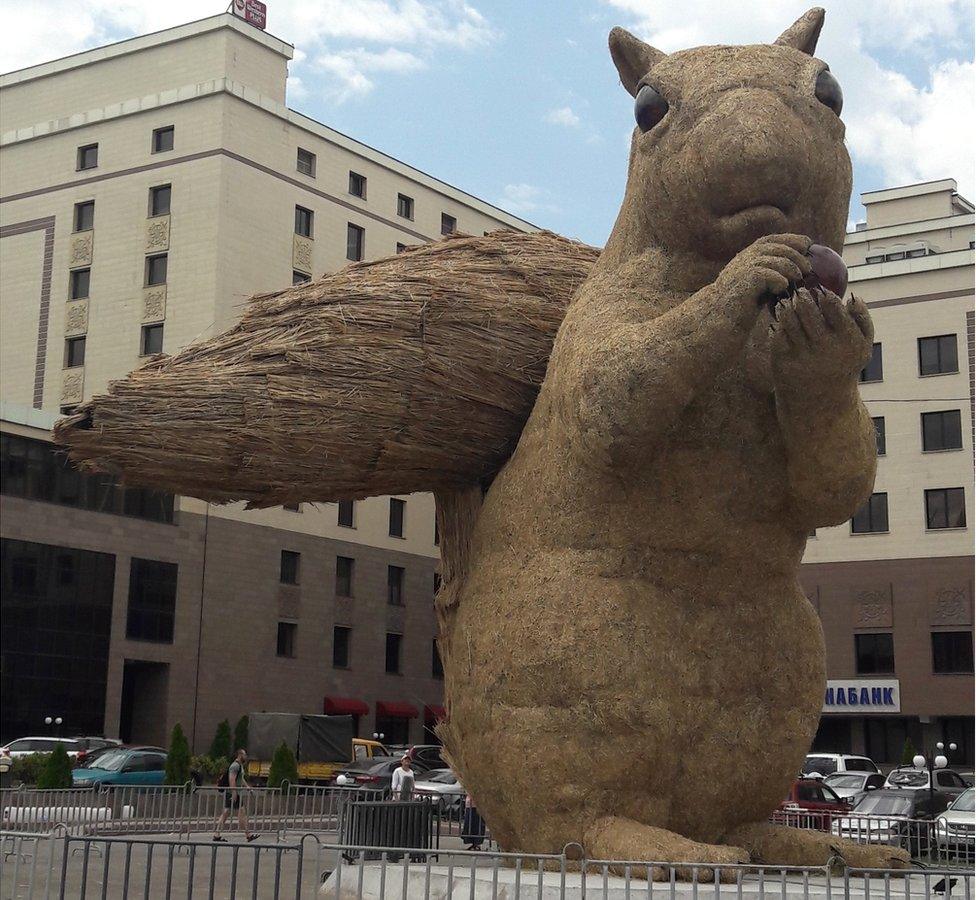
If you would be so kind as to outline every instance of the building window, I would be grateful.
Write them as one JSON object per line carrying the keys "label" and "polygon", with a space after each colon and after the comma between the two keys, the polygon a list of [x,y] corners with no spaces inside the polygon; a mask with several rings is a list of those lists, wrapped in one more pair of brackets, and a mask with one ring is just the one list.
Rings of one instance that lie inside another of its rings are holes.
{"label": "building window", "polygon": [[316,154],[302,148],[297,148],[297,158],[296,167],[298,172],[307,176],[314,178],[316,173]]}
{"label": "building window", "polygon": [[851,530],[853,534],[870,533],[883,533],[888,531],[888,516],[887,493],[873,493],[865,504],[854,516],[851,520]]}
{"label": "building window", "polygon": [[397,215],[410,220],[414,220],[414,199],[404,194],[398,194],[397,201]]}
{"label": "building window", "polygon": [[292,622],[278,622],[277,631],[277,656],[281,657],[292,658],[296,657],[296,652],[295,648],[297,635],[297,624]]}
{"label": "building window", "polygon": [[885,261],[898,261],[902,260],[906,258],[906,251],[894,251],[896,252],[887,253],[884,257]]}
{"label": "building window", "polygon": [[338,597],[345,597],[349,598],[353,597],[353,589],[354,559],[341,556],[337,556],[336,561],[336,571],[335,594]]}
{"label": "building window", "polygon": [[80,232],[93,229],[95,206],[95,201],[85,201],[74,205],[74,232]]}
{"label": "building window", "polygon": [[960,487],[926,490],[925,495],[926,516],[928,529],[960,528],[966,526],[966,519],[964,489]]}
{"label": "building window", "polygon": [[955,334],[918,338],[919,372],[921,376],[958,373],[957,338]]}
{"label": "building window", "polygon": [[337,521],[339,526],[354,528],[354,518],[355,502],[351,500],[338,501],[338,514]]}
{"label": "building window", "polygon": [[301,512],[301,503],[295,503],[293,504],[283,504],[283,509],[287,511],[294,512],[298,513]]}
{"label": "building window", "polygon": [[347,259],[353,261],[361,261],[364,256],[364,247],[365,229],[348,222],[347,227],[347,249],[346,251]]}
{"label": "building window", "polygon": [[399,674],[401,670],[401,653],[402,635],[397,633],[386,633],[385,661],[385,672],[391,674]]}
{"label": "building window", "polygon": [[292,278],[292,282],[293,286],[308,282],[312,279],[310,275],[293,269]]}
{"label": "building window", "polygon": [[364,199],[366,199],[366,187],[367,181],[366,177],[356,172],[350,171],[349,176],[348,188],[351,195]]}
{"label": "building window", "polygon": [[171,207],[171,185],[167,184],[149,188],[149,213],[150,217],[169,215]]}
{"label": "building window", "polygon": [[444,673],[441,656],[440,655],[436,638],[432,642],[432,677],[435,679],[443,679]]}
{"label": "building window", "polygon": [[445,213],[441,213],[441,234],[445,235],[453,233],[457,230],[457,218]]}
{"label": "building window", "polygon": [[885,258],[884,254],[877,254],[875,255],[866,256],[865,261],[866,264],[873,264],[880,263],[884,262]]}
{"label": "building window", "polygon": [[280,556],[280,575],[279,579],[281,583],[295,585],[299,583],[300,552],[286,550],[282,550]]}
{"label": "building window", "polygon": [[895,673],[894,658],[893,637],[892,633],[861,633],[855,635],[856,674],[872,674]]}
{"label": "building window", "polygon": [[175,609],[178,577],[178,564],[145,559],[133,558],[131,562],[127,616],[126,635],[128,639],[166,643],[173,643]]}
{"label": "building window", "polygon": [[145,356],[149,356],[162,353],[163,343],[163,332],[164,328],[163,324],[159,323],[158,324],[143,326],[141,334],[140,355]]}
{"label": "building window", "polygon": [[95,168],[98,164],[98,143],[78,147],[77,152],[77,170],[83,170]]}
{"label": "building window", "polygon": [[959,409],[926,413],[921,414],[923,445],[923,451],[929,451],[962,449],[961,416]]}
{"label": "building window", "polygon": [[397,241],[396,246],[396,253],[399,254],[403,252],[407,249],[407,245],[404,244]]}
{"label": "building window", "polygon": [[89,268],[71,270],[69,277],[69,299],[76,299],[87,298],[90,294],[90,278],[91,270]]}
{"label": "building window", "polygon": [[398,566],[388,565],[388,605],[400,606],[404,605],[404,578],[405,572],[404,568]]}
{"label": "building window", "polygon": [[313,238],[313,222],[314,216],[313,211],[296,205],[295,210],[295,233],[309,238]]}
{"label": "building window", "polygon": [[164,253],[147,257],[145,267],[145,282],[146,286],[153,286],[167,283],[168,255]]}
{"label": "building window", "polygon": [[65,368],[71,368],[84,365],[86,344],[86,336],[67,338],[65,342],[64,365]]}
{"label": "building window", "polygon": [[876,438],[876,445],[877,455],[882,456],[886,454],[885,429],[885,421],[884,417],[873,417],[872,420],[874,426]]}
{"label": "building window", "polygon": [[433,542],[435,546],[439,546],[440,542],[439,526],[435,516],[434,525]]}
{"label": "building window", "polygon": [[349,668],[351,628],[342,626],[334,626],[333,633],[333,667],[338,668]]}
{"label": "building window", "polygon": [[971,631],[959,631],[957,632],[932,632],[933,672],[940,674],[951,674],[955,673],[970,674],[974,672],[973,645],[973,636]]}
{"label": "building window", "polygon": [[157,153],[170,151],[174,148],[175,127],[171,125],[154,129],[152,135],[152,152]]}
{"label": "building window", "polygon": [[395,498],[390,498],[389,515],[389,535],[396,537],[403,537],[405,501]]}
{"label": "building window", "polygon": [[879,382],[883,380],[883,368],[882,343],[874,343],[872,349],[872,354],[870,359],[864,368],[860,372],[859,380],[863,383],[874,382]]}

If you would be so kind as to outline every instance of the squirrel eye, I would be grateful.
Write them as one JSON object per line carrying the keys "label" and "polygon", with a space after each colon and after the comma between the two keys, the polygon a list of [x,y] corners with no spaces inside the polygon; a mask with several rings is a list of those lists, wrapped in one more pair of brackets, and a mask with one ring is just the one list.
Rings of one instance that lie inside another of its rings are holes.
{"label": "squirrel eye", "polygon": [[826,68],[819,75],[816,82],[815,93],[818,100],[833,111],[836,115],[840,116],[843,104],[843,95],[841,87],[838,81]]}
{"label": "squirrel eye", "polygon": [[635,116],[637,124],[642,132],[646,133],[663,119],[669,108],[667,101],[650,85],[645,84],[639,90],[635,99]]}

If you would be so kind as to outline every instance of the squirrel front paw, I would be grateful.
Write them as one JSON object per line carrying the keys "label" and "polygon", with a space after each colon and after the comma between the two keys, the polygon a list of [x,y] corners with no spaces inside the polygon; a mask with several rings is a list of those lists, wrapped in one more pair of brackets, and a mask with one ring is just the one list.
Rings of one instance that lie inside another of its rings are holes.
{"label": "squirrel front paw", "polygon": [[853,377],[871,357],[874,332],[869,312],[863,301],[852,296],[846,304],[836,295],[828,291],[801,289],[792,296],[777,303],[774,310],[774,321],[770,328],[770,348],[774,377],[778,383],[809,384],[834,380],[845,381]]}
{"label": "squirrel front paw", "polygon": [[811,272],[811,259],[806,255],[812,243],[810,237],[794,234],[775,234],[761,237],[739,253],[725,266],[716,280],[716,286],[728,297],[745,311],[758,313],[763,303],[772,298],[786,295]]}

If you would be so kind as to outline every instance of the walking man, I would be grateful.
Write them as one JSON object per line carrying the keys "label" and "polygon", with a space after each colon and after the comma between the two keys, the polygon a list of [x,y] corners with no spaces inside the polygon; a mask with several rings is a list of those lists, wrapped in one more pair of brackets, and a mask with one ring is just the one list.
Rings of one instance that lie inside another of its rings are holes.
{"label": "walking man", "polygon": [[412,763],[409,755],[404,755],[401,760],[400,766],[393,771],[391,786],[393,799],[398,800],[410,800],[413,794],[415,775],[412,769]]}
{"label": "walking man", "polygon": [[249,831],[243,792],[248,786],[245,775],[245,765],[247,757],[245,750],[238,749],[233,760],[226,771],[218,781],[218,787],[223,787],[224,799],[224,808],[217,821],[213,841],[220,842],[226,842],[225,838],[221,836],[221,831],[232,811],[236,809],[240,827],[248,842],[253,841],[258,835]]}

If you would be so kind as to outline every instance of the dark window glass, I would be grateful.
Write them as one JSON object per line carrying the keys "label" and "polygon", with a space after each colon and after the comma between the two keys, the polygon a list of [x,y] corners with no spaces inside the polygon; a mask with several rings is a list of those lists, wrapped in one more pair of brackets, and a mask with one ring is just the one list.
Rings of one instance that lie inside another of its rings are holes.
{"label": "dark window glass", "polygon": [[880,456],[885,454],[886,450],[885,433],[885,421],[884,417],[874,417],[872,420],[875,429],[877,454]]}
{"label": "dark window glass", "polygon": [[316,164],[316,154],[302,148],[298,148],[297,153],[297,161],[296,166],[299,173],[315,178]]}
{"label": "dark window glass", "polygon": [[313,235],[313,211],[296,205],[295,210],[295,233],[299,235],[311,238]]}
{"label": "dark window glass", "polygon": [[385,672],[393,674],[399,674],[401,670],[401,651],[402,635],[397,633],[386,633],[385,660]]}
{"label": "dark window glass", "polygon": [[884,262],[884,254],[877,254],[875,255],[866,256],[865,261],[867,264],[871,264]]}
{"label": "dark window glass", "polygon": [[338,525],[346,527],[354,527],[354,501],[348,500],[338,502]]}
{"label": "dark window glass", "polygon": [[436,518],[435,517],[434,526],[433,542],[435,546],[439,546],[440,541],[439,528]]}
{"label": "dark window glass", "polygon": [[407,245],[403,244],[404,243],[397,242],[396,247],[396,253],[398,254],[403,252],[407,249]]}
{"label": "dark window glass", "polygon": [[339,597],[353,597],[354,559],[337,555],[336,562],[336,575],[335,594]]}
{"label": "dark window glass", "polygon": [[152,153],[164,152],[172,150],[174,146],[175,126],[165,126],[154,130],[152,134]]}
{"label": "dark window glass", "polygon": [[140,353],[144,356],[152,355],[162,353],[163,343],[164,326],[161,324],[142,326],[141,342]]}
{"label": "dark window glass", "polygon": [[859,378],[860,382],[878,382],[883,380],[883,356],[881,343],[874,343],[872,349],[872,355],[866,366],[861,370]]}
{"label": "dark window glass", "polygon": [[888,633],[855,634],[856,674],[868,674],[891,673],[895,671],[894,660],[893,635]]}
{"label": "dark window glass", "polygon": [[294,658],[296,655],[296,650],[297,624],[289,622],[278,622],[277,631],[277,656],[282,657]]}
{"label": "dark window glass", "polygon": [[295,270],[293,270],[292,281],[293,285],[297,285],[311,281],[311,275]]}
{"label": "dark window glass", "polygon": [[888,518],[887,493],[874,493],[860,510],[851,518],[851,527],[852,533],[888,532]]}
{"label": "dark window glass", "polygon": [[288,550],[282,550],[280,557],[280,582],[287,584],[299,584],[299,579],[300,553]]}
{"label": "dark window glass", "polygon": [[352,171],[349,171],[349,193],[354,196],[365,199],[366,197],[366,184],[367,180],[365,176]]}
{"label": "dark window glass", "polygon": [[395,498],[390,498],[389,519],[389,536],[403,537],[405,501]]}
{"label": "dark window glass", "polygon": [[282,509],[292,512],[301,512],[301,504],[295,503],[293,504],[283,504]]}
{"label": "dark window glass", "polygon": [[365,229],[348,222],[347,227],[347,249],[346,254],[348,259],[352,261],[361,261],[364,256],[364,247]]}
{"label": "dark window glass", "polygon": [[91,270],[89,268],[71,270],[69,277],[69,299],[78,299],[90,297],[90,278]]}
{"label": "dark window glass", "polygon": [[77,151],[77,170],[83,170],[97,167],[98,161],[98,144],[97,143],[79,147]]}
{"label": "dark window glass", "polygon": [[65,340],[64,368],[70,368],[84,365],[85,357],[86,337],[74,337]]}
{"label": "dark window glass", "polygon": [[961,631],[957,632],[932,632],[933,668],[934,673],[973,673],[974,669],[973,648],[973,635],[971,631]]}
{"label": "dark window glass", "polygon": [[348,668],[350,661],[351,628],[342,626],[335,626],[333,630],[333,667],[340,668]]}
{"label": "dark window glass", "polygon": [[172,189],[170,184],[150,187],[150,208],[149,213],[151,217],[169,215],[171,208],[171,199]]}
{"label": "dark window glass", "polygon": [[174,620],[178,578],[178,564],[152,560],[133,558],[131,562],[126,634],[129,639],[165,643],[173,643]]}
{"label": "dark window glass", "polygon": [[923,441],[923,450],[930,451],[958,449],[962,449],[961,415],[959,409],[926,413],[921,414]]}
{"label": "dark window glass", "polygon": [[920,376],[932,375],[958,373],[957,339],[955,334],[918,338],[919,366]]}
{"label": "dark window glass", "polygon": [[95,204],[93,200],[75,204],[74,211],[74,231],[79,232],[93,229],[94,221]]}
{"label": "dark window glass", "polygon": [[411,220],[414,218],[414,199],[404,194],[398,194],[397,203],[397,215]]}
{"label": "dark window glass", "polygon": [[436,639],[432,640],[432,677],[436,679],[443,679],[444,673],[442,662]]}
{"label": "dark window glass", "polygon": [[457,230],[457,218],[445,213],[441,213],[441,234],[444,235],[451,234]]}
{"label": "dark window glass", "polygon": [[966,527],[966,518],[964,488],[952,488],[925,490],[925,498],[927,525],[927,529],[938,529]]}
{"label": "dark window glass", "polygon": [[404,578],[405,570],[401,567],[388,565],[388,602],[390,605],[401,606],[404,604]]}
{"label": "dark window glass", "polygon": [[167,283],[168,254],[159,254],[146,258],[146,263],[145,284],[149,286]]}

